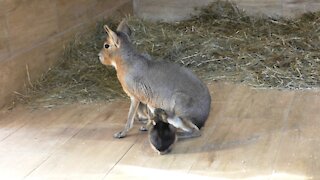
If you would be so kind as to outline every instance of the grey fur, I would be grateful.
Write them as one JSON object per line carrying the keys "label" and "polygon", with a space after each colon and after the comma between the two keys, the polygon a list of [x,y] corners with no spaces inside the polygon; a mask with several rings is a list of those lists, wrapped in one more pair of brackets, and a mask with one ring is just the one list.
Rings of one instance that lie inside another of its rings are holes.
{"label": "grey fur", "polygon": [[[123,62],[122,62],[127,68],[125,79],[127,89],[133,97],[131,97],[131,105],[128,118],[128,121],[125,128],[122,132],[116,134],[115,137],[124,137],[131,127],[140,102],[148,105],[148,107],[157,108],[161,108],[167,112],[168,116],[180,120],[184,125],[190,134],[190,137],[196,137],[191,134],[196,131],[197,137],[199,134],[199,129],[204,126],[210,111],[211,97],[207,87],[196,75],[189,70],[176,64],[162,61],[154,61],[151,58],[137,52],[131,43],[128,35],[120,31],[116,32],[121,45],[119,55]],[[189,123],[183,123],[186,121],[191,122],[191,127]]]}

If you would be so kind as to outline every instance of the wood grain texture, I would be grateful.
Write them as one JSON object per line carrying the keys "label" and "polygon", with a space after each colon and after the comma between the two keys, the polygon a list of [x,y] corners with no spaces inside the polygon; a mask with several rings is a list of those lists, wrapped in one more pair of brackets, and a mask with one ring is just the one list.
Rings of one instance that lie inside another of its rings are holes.
{"label": "wood grain texture", "polygon": [[32,80],[36,79],[52,65],[58,60],[64,45],[69,43],[75,36],[86,32],[90,29],[95,26],[96,21],[102,18],[109,17],[124,6],[129,10],[131,6],[131,0],[120,0],[116,2],[112,0],[94,0],[90,1],[84,0],[59,0],[57,1],[43,0],[23,1],[17,0],[0,0],[0,70],[1,74],[0,79],[0,94],[0,108],[11,103],[14,91],[18,91],[23,93],[25,87],[29,85],[26,75],[26,68],[27,64]]}
{"label": "wood grain texture", "polygon": [[55,10],[55,5],[54,1],[46,0],[41,1],[19,1],[19,5],[17,7],[6,14],[9,34],[9,43],[13,54],[17,53],[24,50],[28,49],[40,42],[44,41],[51,36],[58,33],[58,29],[57,18]]}
{"label": "wood grain texture", "polygon": [[284,91],[251,89],[245,86],[222,83],[214,83],[209,86],[213,99],[211,112],[208,121],[202,130],[202,136],[198,138],[180,141],[176,145],[171,153],[160,156],[151,149],[148,141],[146,132],[139,132],[140,122],[135,122],[134,127],[124,139],[114,139],[113,134],[123,128],[129,107],[129,101],[118,101],[106,104],[102,103],[92,104],[77,104],[62,106],[52,109],[45,109],[31,110],[21,105],[11,111],[0,111],[0,179],[133,179],[160,179],[173,177],[177,178],[216,179],[316,179],[320,178],[319,170],[320,166],[318,162],[320,146],[319,118],[320,90],[308,91]]}
{"label": "wood grain texture", "polygon": [[2,16],[0,14],[0,60],[8,57],[10,52],[9,48],[8,37],[8,31],[6,23],[6,19]]}

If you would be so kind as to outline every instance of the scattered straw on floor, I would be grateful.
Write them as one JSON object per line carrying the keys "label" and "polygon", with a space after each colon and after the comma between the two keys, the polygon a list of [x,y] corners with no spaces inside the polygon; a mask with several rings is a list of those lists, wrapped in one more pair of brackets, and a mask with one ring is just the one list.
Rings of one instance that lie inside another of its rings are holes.
{"label": "scattered straw on floor", "polygon": [[[246,84],[256,87],[264,88],[299,89],[320,87],[320,12],[307,14],[295,19],[274,18],[250,16],[229,3],[217,2],[201,10],[201,14],[189,20],[170,24],[161,22],[155,23],[148,22],[133,17],[129,18],[129,24],[133,31],[133,41],[141,52],[147,52],[156,59],[163,59],[177,63],[192,69],[203,79],[207,81],[216,80],[222,80]],[[97,30],[86,36],[78,37],[66,48],[58,66],[53,68],[45,74],[24,100],[30,102],[51,104],[68,103],[76,101],[89,102],[97,100],[111,100],[118,97],[125,97],[117,80],[113,69],[101,65],[96,55],[102,46],[102,42],[105,36],[102,26],[104,22],[97,24]]]}

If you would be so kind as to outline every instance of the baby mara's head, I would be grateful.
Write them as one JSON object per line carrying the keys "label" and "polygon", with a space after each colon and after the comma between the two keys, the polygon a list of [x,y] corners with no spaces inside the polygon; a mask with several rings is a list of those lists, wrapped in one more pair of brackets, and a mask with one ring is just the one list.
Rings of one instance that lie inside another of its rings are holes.
{"label": "baby mara's head", "polygon": [[171,151],[173,146],[177,140],[176,130],[175,127],[168,123],[167,119],[168,117],[166,112],[162,109],[158,109],[160,108],[154,110],[153,116],[151,119],[151,124],[149,128],[149,140],[152,148],[160,155],[161,155],[165,154]]}

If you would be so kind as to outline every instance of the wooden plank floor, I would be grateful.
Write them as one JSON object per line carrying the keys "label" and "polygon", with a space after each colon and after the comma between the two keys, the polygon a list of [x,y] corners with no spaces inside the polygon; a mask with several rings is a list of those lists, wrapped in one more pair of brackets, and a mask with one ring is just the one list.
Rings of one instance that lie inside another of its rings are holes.
{"label": "wooden plank floor", "polygon": [[170,178],[225,179],[320,179],[320,90],[297,91],[259,90],[237,85],[222,83],[215,83],[210,85],[213,100],[211,113],[200,138],[179,141],[170,154],[162,156],[156,155],[149,146],[146,133],[137,131],[140,125],[138,121],[125,139],[115,139],[111,136],[124,126],[129,104],[129,101],[119,101],[106,104],[92,104],[88,105],[78,104],[63,106],[52,109],[31,110],[27,107],[20,106],[10,111],[3,110],[0,114],[0,179],[130,179],[157,179]]}

